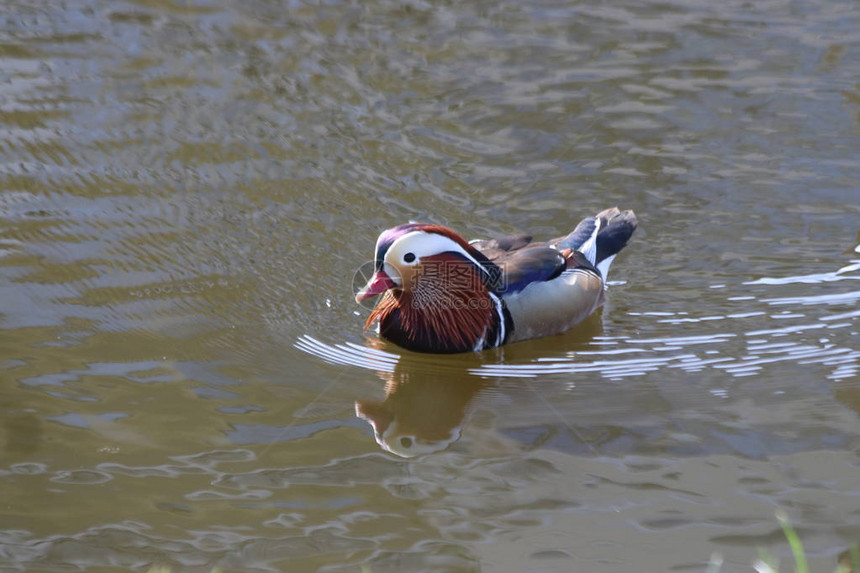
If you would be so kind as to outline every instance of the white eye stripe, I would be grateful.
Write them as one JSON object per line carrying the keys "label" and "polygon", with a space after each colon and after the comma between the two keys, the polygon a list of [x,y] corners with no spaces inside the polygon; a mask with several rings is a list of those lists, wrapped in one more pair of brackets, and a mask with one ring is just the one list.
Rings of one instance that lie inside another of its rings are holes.
{"label": "white eye stripe", "polygon": [[481,264],[457,242],[443,235],[421,231],[412,231],[395,240],[388,250],[385,257],[387,261],[392,256],[394,260],[406,262],[405,257],[410,253],[418,259],[435,255],[445,252],[457,252],[472,262],[485,273],[489,274],[488,270]]}

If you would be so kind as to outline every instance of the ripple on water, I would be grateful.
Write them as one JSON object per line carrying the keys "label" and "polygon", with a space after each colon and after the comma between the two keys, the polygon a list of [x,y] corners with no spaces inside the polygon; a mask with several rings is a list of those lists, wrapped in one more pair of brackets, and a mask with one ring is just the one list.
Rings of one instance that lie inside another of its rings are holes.
{"label": "ripple on water", "polygon": [[295,343],[296,348],[333,364],[351,365],[376,371],[393,372],[399,359],[398,355],[386,352],[349,342],[331,345],[320,341],[308,335],[303,335]]}
{"label": "ripple on water", "polygon": [[[772,342],[768,335],[778,338],[786,335],[824,329],[844,328],[854,323],[828,324],[834,320],[851,319],[860,316],[857,311],[821,318],[823,322],[738,333],[732,333],[639,339],[629,337],[603,338],[596,344],[605,349],[573,352],[568,356],[542,356],[524,364],[492,363],[469,369],[470,373],[482,377],[530,378],[563,374],[596,373],[610,380],[639,376],[665,368],[671,368],[690,373],[700,372],[706,369],[717,369],[737,377],[748,376],[762,370],[766,365],[782,362],[792,362],[802,365],[818,364],[838,367],[829,371],[826,376],[834,380],[853,375],[860,367],[860,351],[831,343]],[[396,355],[390,354],[381,361],[362,352],[372,350],[355,344],[343,345],[330,345],[314,339],[313,345],[303,342],[297,343],[296,347],[333,364],[350,365],[378,371],[393,372],[397,363]],[[740,336],[746,337],[738,355],[738,343],[729,343]],[[628,354],[648,355],[625,359]],[[701,345],[708,345],[708,350],[695,350]],[[583,359],[595,356],[606,357],[598,360]],[[747,318],[751,314],[742,314],[733,318]],[[730,321],[732,317],[725,316],[720,319]],[[618,348],[605,350],[613,344]]]}
{"label": "ripple on water", "polygon": [[405,466],[381,454],[370,454],[333,461],[323,466],[297,467],[286,469],[262,469],[247,473],[226,474],[214,481],[213,485],[234,489],[261,488],[273,488],[280,489],[298,485],[323,485],[349,487],[359,484],[379,484],[405,477],[408,471]]}
{"label": "ripple on water", "polygon": [[105,483],[113,479],[112,475],[108,473],[100,471],[84,470],[71,470],[58,472],[49,480],[56,483],[73,484],[100,484]]}
{"label": "ripple on water", "polygon": [[[690,311],[662,311],[628,312],[629,316],[641,317],[643,331],[646,318],[660,323],[677,325],[685,332],[676,336],[646,337],[624,336],[597,336],[579,350],[534,357],[523,363],[504,361],[504,354],[480,354],[479,362],[489,357],[501,357],[501,361],[480,363],[466,369],[472,375],[484,378],[530,378],[569,375],[597,375],[610,380],[634,379],[664,370],[676,370],[690,374],[708,371],[737,378],[751,377],[791,365],[817,370],[822,377],[835,381],[856,376],[860,370],[860,351],[857,344],[857,320],[860,314],[855,308],[860,292],[838,288],[860,277],[860,261],[856,260],[834,272],[777,279],[766,278],[735,285],[720,284],[719,292],[725,291],[724,313],[696,316]],[[399,355],[351,343],[331,345],[306,335],[297,339],[296,347],[327,362],[385,372],[394,372],[398,365]],[[797,285],[817,284],[829,290],[824,294],[802,294],[774,297],[773,289],[791,288]],[[790,308],[778,314],[768,311],[773,307]],[[727,397],[726,388],[717,388],[721,396]],[[767,289],[765,297],[761,295],[762,286]],[[849,307],[840,313],[838,307]]]}

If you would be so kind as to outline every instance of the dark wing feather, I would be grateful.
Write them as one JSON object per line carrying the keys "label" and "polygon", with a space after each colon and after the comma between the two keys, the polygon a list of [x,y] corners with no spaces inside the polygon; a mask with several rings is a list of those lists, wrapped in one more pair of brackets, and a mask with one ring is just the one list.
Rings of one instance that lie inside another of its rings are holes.
{"label": "dark wing feather", "polygon": [[533,237],[527,234],[515,234],[489,240],[479,240],[471,242],[470,245],[482,253],[492,261],[504,256],[511,251],[515,251],[527,246]]}
{"label": "dark wing feather", "polygon": [[593,233],[598,221],[597,217],[589,217],[582,220],[573,231],[569,235],[552,240],[550,244],[555,246],[560,250],[568,249],[577,250],[590,238]]}
{"label": "dark wing feather", "polygon": [[502,273],[500,282],[495,290],[497,294],[508,294],[520,291],[530,283],[550,280],[561,274],[567,266],[567,262],[564,256],[554,249],[547,247],[530,247],[513,251],[494,261]]}

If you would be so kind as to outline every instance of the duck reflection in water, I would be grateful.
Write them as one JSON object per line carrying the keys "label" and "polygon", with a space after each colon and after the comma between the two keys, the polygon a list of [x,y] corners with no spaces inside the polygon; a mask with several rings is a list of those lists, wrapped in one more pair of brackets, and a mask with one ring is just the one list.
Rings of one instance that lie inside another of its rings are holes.
{"label": "duck reflection in water", "polygon": [[403,457],[409,457],[442,451],[458,440],[480,393],[495,386],[497,379],[477,376],[473,371],[483,366],[530,362],[541,356],[562,356],[568,352],[585,348],[594,337],[602,332],[600,315],[596,313],[573,332],[476,354],[437,356],[404,351],[389,343],[373,338],[367,338],[367,346],[387,352],[399,351],[400,357],[393,372],[378,372],[378,376],[385,382],[385,397],[381,400],[362,399],[355,402],[356,415],[370,423],[373,428],[376,441],[384,450]]}
{"label": "duck reflection in water", "polygon": [[426,356],[416,357],[410,353],[402,356],[394,372],[379,372],[379,376],[385,383],[385,397],[381,400],[358,400],[355,404],[356,415],[370,423],[373,428],[376,441],[385,450],[403,457],[411,457],[443,450],[460,438],[461,430],[474,397],[486,386],[486,381],[469,373],[469,368],[477,367],[481,362],[474,359],[441,363],[428,360]]}

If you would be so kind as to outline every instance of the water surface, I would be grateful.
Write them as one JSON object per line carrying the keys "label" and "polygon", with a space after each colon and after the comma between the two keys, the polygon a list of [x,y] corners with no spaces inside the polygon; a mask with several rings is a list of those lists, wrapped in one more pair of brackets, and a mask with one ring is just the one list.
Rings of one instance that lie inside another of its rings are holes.
{"label": "water surface", "polygon": [[[704,571],[712,552],[724,555],[723,571],[746,571],[762,545],[787,562],[790,554],[773,514],[784,509],[804,539],[813,570],[832,571],[838,554],[860,539],[860,305],[860,12],[851,1],[487,2],[273,2],[72,0],[6,3],[0,21],[0,423],[0,571],[142,571],[159,564],[181,571],[312,571],[435,572]],[[525,230],[545,239],[568,231],[580,218],[612,205],[636,210],[641,228],[613,265],[608,305],[573,332],[474,355],[429,357],[402,351],[361,330],[368,311],[352,302],[352,280],[381,230],[413,218],[443,223],[471,238]]]}

